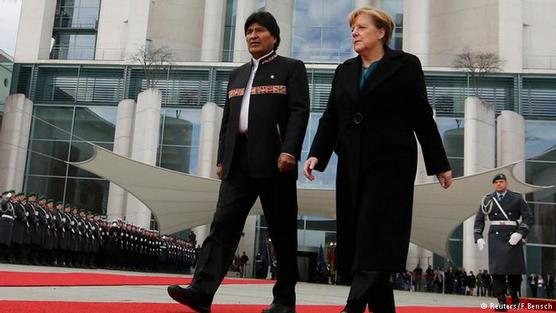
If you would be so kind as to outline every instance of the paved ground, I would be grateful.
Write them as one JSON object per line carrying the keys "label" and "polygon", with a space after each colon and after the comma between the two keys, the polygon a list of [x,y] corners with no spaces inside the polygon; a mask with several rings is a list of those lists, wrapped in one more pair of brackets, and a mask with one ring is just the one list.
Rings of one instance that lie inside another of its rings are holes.
{"label": "paved ground", "polygon": [[[166,286],[113,286],[91,287],[0,287],[0,300],[31,300],[105,302],[136,302],[167,303],[174,302],[166,295]],[[437,306],[474,307],[479,308],[481,304],[494,302],[495,298],[482,298],[470,296],[445,295],[429,293],[400,291],[395,291],[396,306]],[[214,303],[225,304],[267,304],[271,302],[271,293],[272,285],[262,285],[222,285],[217,294]],[[317,284],[299,283],[296,290],[298,304],[319,304],[344,305],[348,292],[349,287]],[[58,272],[62,273],[79,272],[88,272],[132,275],[177,276],[174,274],[159,274],[103,270],[88,270],[54,267],[28,266],[4,264],[0,264],[0,271]]]}

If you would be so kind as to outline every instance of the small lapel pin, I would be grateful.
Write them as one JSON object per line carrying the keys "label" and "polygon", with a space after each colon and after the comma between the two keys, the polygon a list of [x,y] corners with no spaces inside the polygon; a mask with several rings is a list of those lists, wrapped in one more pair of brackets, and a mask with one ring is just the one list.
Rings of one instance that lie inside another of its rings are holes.
{"label": "small lapel pin", "polygon": [[276,77],[274,75],[270,75],[270,79],[274,79]]}

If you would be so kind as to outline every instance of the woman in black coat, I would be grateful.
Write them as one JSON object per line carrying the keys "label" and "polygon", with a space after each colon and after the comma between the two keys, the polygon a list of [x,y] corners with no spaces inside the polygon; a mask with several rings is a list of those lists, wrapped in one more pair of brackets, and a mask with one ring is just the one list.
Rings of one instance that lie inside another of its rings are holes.
{"label": "woman in black coat", "polygon": [[417,147],[415,133],[421,145],[428,174],[437,176],[442,187],[448,188],[451,183],[451,171],[426,93],[423,73],[419,60],[413,55],[388,48],[394,25],[391,19],[385,12],[376,9],[362,8],[352,12],[349,17],[353,47],[358,56],[339,65],[335,72],[327,108],[320,120],[318,129],[304,167],[304,174],[308,179],[313,180],[312,170],[324,171],[333,151],[338,155],[336,188],[337,214],[337,248],[338,272],[345,282],[351,281],[351,290],[344,312],[364,312],[367,303],[373,312],[394,312],[394,300],[389,278],[391,272],[399,272],[405,268],[410,236],[413,194],[417,163]]}

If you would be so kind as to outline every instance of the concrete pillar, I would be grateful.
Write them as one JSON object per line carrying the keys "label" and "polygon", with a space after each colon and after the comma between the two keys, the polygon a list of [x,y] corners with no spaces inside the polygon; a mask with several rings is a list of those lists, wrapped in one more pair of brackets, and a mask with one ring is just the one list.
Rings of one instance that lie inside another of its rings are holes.
{"label": "concrete pillar", "polygon": [[280,28],[280,33],[281,41],[280,45],[278,49],[279,54],[283,56],[290,56],[292,47],[292,30],[293,20],[294,4],[294,0],[267,0],[266,9],[267,11],[272,13],[276,19]]}
{"label": "concrete pillar", "polygon": [[[201,120],[198,161],[199,167],[199,176],[216,178],[216,168],[219,133],[223,110],[214,103],[207,103],[202,107]],[[209,233],[210,229],[210,225],[204,225],[193,228],[194,233],[195,231],[197,243],[201,246]]]}
{"label": "concrete pillar", "polygon": [[507,72],[521,72],[523,68],[523,51],[524,47],[523,36],[523,28],[524,24],[523,19],[523,0],[505,0],[503,1],[498,1],[498,8],[499,12],[498,21],[498,54],[503,61],[504,59],[503,70]]}
{"label": "concrete pillar", "polygon": [[429,39],[430,33],[429,31],[430,0],[425,0],[416,1],[412,0],[405,0],[403,4],[403,41],[402,45],[404,50],[414,54],[420,59],[423,66],[429,66]]}
{"label": "concrete pillar", "polygon": [[[465,100],[464,150],[464,175],[472,175],[495,167],[495,108],[493,104],[484,102],[475,97],[470,97]],[[484,251],[479,251],[474,241],[473,227],[475,215],[464,222],[463,227],[463,266],[468,271],[473,270],[476,274],[477,270],[488,269],[488,241]],[[480,200],[481,199],[477,199],[477,209]],[[485,234],[489,230],[485,229]],[[486,241],[488,236],[484,236]]]}
{"label": "concrete pillar", "polygon": [[497,167],[522,160],[514,169],[514,175],[520,180],[525,181],[525,119],[519,114],[513,111],[503,110],[497,120]]}
{"label": "concrete pillar", "polygon": [[21,12],[15,52],[15,62],[34,61],[41,59],[49,59],[51,44],[52,34],[54,23],[56,4],[57,0],[35,0],[31,1],[22,1],[21,8]]}
{"label": "concrete pillar", "polygon": [[[131,158],[144,163],[152,165],[156,164],[159,141],[161,108],[162,98],[160,90],[151,88],[139,94],[135,112],[135,116],[131,149]],[[126,220],[131,223],[146,228],[150,227],[151,212],[146,206],[130,194],[127,195]]]}
{"label": "concrete pillar", "polygon": [[206,62],[217,62],[221,61],[221,57],[223,41],[224,25],[226,14],[226,0],[206,0],[205,4],[203,24],[203,31],[201,51],[201,61]]}
{"label": "concrete pillar", "polygon": [[236,21],[235,31],[234,46],[233,61],[242,63],[250,60],[251,56],[247,50],[247,46],[245,41],[245,37],[244,24],[248,16],[253,13],[256,9],[256,0],[237,0]]}
{"label": "concrete pillar", "polygon": [[14,94],[6,98],[2,123],[0,133],[0,174],[0,190],[14,189],[22,192],[25,169],[25,163],[27,159],[27,151],[32,117],[33,103],[22,94]]}
{"label": "concrete pillar", "polygon": [[[114,139],[113,152],[122,156],[127,157],[131,157],[131,150],[133,130],[136,105],[134,100],[128,99],[121,101],[118,105],[117,120]],[[108,220],[112,220],[125,217],[125,212],[127,196],[127,192],[117,185],[111,182],[109,186],[109,190],[107,214]]]}

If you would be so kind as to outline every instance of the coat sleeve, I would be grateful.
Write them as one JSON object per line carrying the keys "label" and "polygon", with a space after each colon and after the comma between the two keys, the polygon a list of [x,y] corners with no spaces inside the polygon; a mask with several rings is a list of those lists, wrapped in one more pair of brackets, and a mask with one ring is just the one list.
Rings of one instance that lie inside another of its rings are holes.
{"label": "coat sleeve", "polygon": [[336,70],[332,83],[331,90],[328,100],[327,107],[320,119],[317,131],[313,140],[308,157],[317,157],[318,162],[315,168],[318,171],[324,171],[330,159],[336,143],[337,139],[339,126],[336,99],[336,82],[340,66]]}
{"label": "coat sleeve", "polygon": [[229,94],[230,86],[230,82],[232,81],[233,73],[232,71],[229,80],[226,95],[226,99],[225,104],[223,109],[223,113],[220,130],[219,135],[219,140],[217,156],[217,165],[222,164],[224,157],[225,144],[225,140],[228,124],[230,108]]}
{"label": "coat sleeve", "polygon": [[287,87],[289,99],[288,104],[289,115],[283,147],[283,152],[290,154],[296,157],[297,160],[300,160],[302,147],[305,134],[308,122],[310,109],[307,73],[304,63],[300,61],[294,63],[293,68],[288,77]]}
{"label": "coat sleeve", "polygon": [[436,123],[433,117],[433,111],[428,101],[423,71],[419,59],[410,54],[409,67],[409,80],[408,101],[411,106],[411,116],[413,129],[421,146],[428,176],[429,175],[435,175],[450,170],[450,166],[448,161]]}
{"label": "coat sleeve", "polygon": [[479,209],[475,216],[474,228],[474,240],[476,244],[477,240],[482,239],[483,237],[483,233],[485,225],[485,215],[482,211],[480,207],[479,208]]}
{"label": "coat sleeve", "polygon": [[527,203],[521,196],[522,195],[518,194],[520,202],[520,213],[522,221],[521,222],[517,231],[518,232],[522,234],[524,238],[527,237],[527,236],[534,221],[533,214],[531,209]]}

